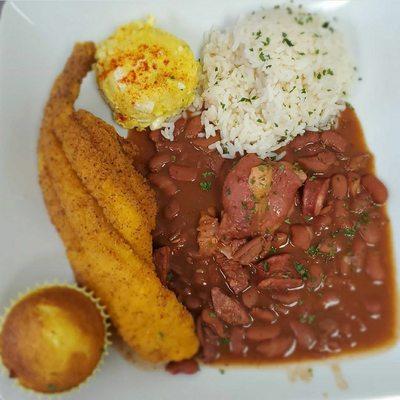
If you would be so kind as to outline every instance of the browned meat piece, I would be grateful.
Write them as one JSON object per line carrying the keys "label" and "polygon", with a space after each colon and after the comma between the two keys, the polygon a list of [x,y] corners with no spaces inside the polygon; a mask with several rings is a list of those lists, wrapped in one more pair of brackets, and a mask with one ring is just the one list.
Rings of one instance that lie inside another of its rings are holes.
{"label": "browned meat piece", "polygon": [[373,201],[378,204],[384,204],[388,197],[388,191],[384,184],[375,176],[371,174],[367,174],[362,177],[361,182],[364,187],[370,195]]}
{"label": "browned meat piece", "polygon": [[303,282],[301,279],[295,278],[296,279],[290,278],[268,278],[264,280],[263,280],[258,284],[258,288],[262,290],[268,289],[273,290],[277,290],[279,291],[287,289],[293,289],[300,288],[303,286]]}
{"label": "browned meat piece", "polygon": [[210,256],[214,253],[217,248],[218,242],[217,234],[218,230],[218,219],[212,216],[206,212],[202,212],[200,217],[199,224],[197,229],[198,233],[197,241],[199,246],[199,251],[200,255],[205,256]]}
{"label": "browned meat piece", "polygon": [[219,352],[218,348],[219,344],[219,338],[217,334],[209,327],[205,325],[201,317],[198,317],[196,325],[196,330],[198,338],[202,348],[202,357],[205,362],[210,362],[214,360],[219,357]]}
{"label": "browned meat piece", "polygon": [[223,293],[220,288],[214,287],[211,291],[211,295],[214,308],[217,314],[222,320],[228,324],[233,325],[247,325],[250,321],[250,316],[240,303],[236,300]]}
{"label": "browned meat piece", "polygon": [[197,361],[193,359],[188,359],[190,360],[184,360],[176,362],[169,362],[166,366],[165,368],[167,372],[171,373],[172,375],[181,374],[193,374],[199,371],[199,367]]}
{"label": "browned meat piece", "polygon": [[328,194],[330,179],[316,179],[314,180],[308,179],[305,184],[303,192],[303,214],[306,216],[317,216],[321,211],[325,203]]}
{"label": "browned meat piece", "polygon": [[229,286],[235,294],[239,293],[246,289],[249,285],[249,274],[248,270],[243,267],[239,262],[233,260],[229,260],[221,254],[216,256],[216,260],[226,278],[226,280]]}
{"label": "browned meat piece", "polygon": [[218,246],[218,250],[229,259],[233,258],[234,255],[240,247],[241,247],[247,242],[246,239],[234,239],[226,243],[222,242],[219,242]]}
{"label": "browned meat piece", "polygon": [[201,316],[201,317],[206,325],[207,324],[219,337],[224,337],[224,326],[220,319],[217,316],[215,312],[209,309],[203,309]]}
{"label": "browned meat piece", "polygon": [[155,267],[156,267],[157,274],[159,278],[163,285],[167,285],[167,277],[170,267],[170,260],[171,250],[169,246],[165,246],[155,250],[153,255]]}
{"label": "browned meat piece", "polygon": [[219,233],[222,238],[237,239],[252,236],[262,235],[274,232],[282,223],[293,205],[297,189],[302,185],[302,181],[289,163],[283,162],[264,162],[254,154],[249,154],[241,159],[226,177],[223,188],[222,199],[224,210]]}
{"label": "browned meat piece", "polygon": [[268,240],[261,236],[257,236],[259,237],[254,238],[241,246],[234,255],[234,259],[238,261],[241,265],[247,265],[258,260],[259,259],[265,257],[269,250],[271,246],[271,239]]}
{"label": "browned meat piece", "polygon": [[258,277],[262,279],[273,274],[289,274],[294,272],[292,258],[291,254],[278,254],[267,259],[256,265],[258,272]]}

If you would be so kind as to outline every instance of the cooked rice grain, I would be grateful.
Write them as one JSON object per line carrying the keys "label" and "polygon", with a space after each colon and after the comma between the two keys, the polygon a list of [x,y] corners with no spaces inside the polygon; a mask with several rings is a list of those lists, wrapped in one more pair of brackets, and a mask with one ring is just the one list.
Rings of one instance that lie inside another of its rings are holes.
{"label": "cooked rice grain", "polygon": [[345,47],[342,37],[323,16],[305,12],[299,8],[281,7],[260,11],[241,19],[232,27],[222,31],[217,30],[211,31],[203,48],[202,55],[203,66],[202,97],[205,109],[202,114],[206,137],[214,136],[218,130],[222,139],[213,145],[224,157],[231,158],[237,153],[257,153],[260,157],[273,156],[276,150],[307,130],[316,130],[327,129],[335,123],[339,114],[345,107],[345,102],[354,74],[354,69]]}

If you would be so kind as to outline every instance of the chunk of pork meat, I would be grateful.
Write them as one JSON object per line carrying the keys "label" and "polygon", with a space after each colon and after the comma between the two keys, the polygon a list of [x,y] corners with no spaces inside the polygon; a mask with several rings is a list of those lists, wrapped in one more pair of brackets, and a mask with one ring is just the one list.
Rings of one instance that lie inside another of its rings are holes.
{"label": "chunk of pork meat", "polygon": [[253,154],[249,154],[240,160],[227,175],[223,186],[222,201],[224,210],[219,231],[220,238],[229,239],[237,239],[262,235],[273,232],[283,223],[294,203],[296,192],[305,179],[304,173],[296,173],[291,164],[284,162],[265,162]]}

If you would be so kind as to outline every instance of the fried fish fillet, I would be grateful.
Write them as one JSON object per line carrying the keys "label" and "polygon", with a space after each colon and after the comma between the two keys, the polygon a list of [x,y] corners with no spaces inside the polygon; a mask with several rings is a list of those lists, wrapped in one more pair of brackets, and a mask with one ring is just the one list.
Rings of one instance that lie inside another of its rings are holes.
{"label": "fried fish fillet", "polygon": [[[78,282],[93,290],[106,306],[113,323],[124,340],[144,359],[155,362],[164,362],[192,357],[198,349],[198,340],[195,334],[193,320],[190,314],[178,301],[175,295],[161,284],[151,263],[145,261],[126,237],[116,222],[115,215],[112,223],[108,218],[113,213],[128,211],[123,215],[128,219],[135,213],[129,209],[130,204],[122,203],[122,208],[118,210],[119,190],[121,186],[112,184],[111,180],[117,177],[106,169],[104,173],[110,173],[108,186],[89,189],[86,185],[88,178],[84,179],[77,173],[83,165],[88,168],[81,158],[74,163],[69,160],[65,151],[65,142],[61,143],[57,138],[65,139],[72,129],[74,134],[81,135],[86,131],[88,136],[94,134],[101,143],[103,151],[107,150],[106,142],[111,140],[109,136],[102,140],[101,135],[110,135],[109,129],[89,113],[81,112],[75,113],[71,104],[79,91],[78,83],[84,76],[83,69],[79,67],[79,58],[90,59],[89,44],[78,44],[68,62],[63,73],[64,77],[57,79],[47,106],[42,126],[39,144],[39,166],[40,180],[45,200],[50,216],[67,248],[67,253]],[[116,147],[110,152],[115,155],[115,168],[122,168],[124,164]],[[109,203],[106,194],[115,198],[115,204]],[[143,209],[138,210],[142,213],[148,211],[142,202],[138,202]],[[147,228],[150,233],[151,219],[147,218]],[[92,155],[99,163],[103,159]],[[88,67],[89,62],[81,61]],[[73,160],[72,149],[69,154]],[[71,88],[63,87],[71,84]],[[127,225],[125,233],[130,229]],[[111,192],[115,187],[116,193]]]}
{"label": "fried fish fillet", "polygon": [[[89,69],[91,64],[88,60],[93,60],[93,50],[86,44],[81,44],[88,50],[84,51],[77,49],[73,51],[82,59],[82,64],[87,66],[87,70],[77,67],[78,64],[68,61],[66,67],[57,80],[55,85],[59,89],[52,91],[45,113],[45,121],[50,120],[55,133],[62,144],[64,152],[72,166],[86,187],[102,207],[107,218],[125,238],[137,254],[147,262],[151,262],[152,239],[151,232],[155,228],[156,205],[154,192],[145,182],[144,178],[133,168],[129,160],[123,152],[118,140],[118,135],[113,127],[86,111],[72,112],[74,102],[78,94],[75,83],[81,81]],[[64,85],[71,85],[75,88],[69,91]],[[60,103],[64,106],[56,105]]]}

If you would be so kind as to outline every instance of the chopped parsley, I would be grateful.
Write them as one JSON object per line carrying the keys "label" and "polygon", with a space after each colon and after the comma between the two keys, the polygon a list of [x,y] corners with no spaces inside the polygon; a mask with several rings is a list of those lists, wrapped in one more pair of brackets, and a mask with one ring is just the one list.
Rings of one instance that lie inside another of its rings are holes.
{"label": "chopped parsley", "polygon": [[285,223],[290,225],[291,223],[290,218],[286,218],[284,221]]}
{"label": "chopped parsley", "polygon": [[265,62],[266,60],[266,58],[263,52],[260,52],[259,57],[261,61]]}
{"label": "chopped parsley", "polygon": [[265,41],[262,41],[262,43],[264,46],[268,46],[270,43],[270,38],[268,37],[266,37]]}
{"label": "chopped parsley", "polygon": [[262,123],[263,122],[262,119],[257,119],[258,124],[259,123]]}
{"label": "chopped parsley", "polygon": [[223,110],[225,110],[225,106],[226,107],[224,103],[220,102],[220,104]]}
{"label": "chopped parsley", "polygon": [[200,186],[201,190],[206,191],[210,191],[212,186],[212,183],[207,181],[202,181],[201,183],[200,181]]}
{"label": "chopped parsley", "polygon": [[299,319],[301,323],[306,323],[310,325],[313,324],[316,318],[317,317],[313,314],[302,314]]}
{"label": "chopped parsley", "polygon": [[231,190],[230,187],[227,187],[225,191],[226,195],[230,196],[229,195],[231,194]]}
{"label": "chopped parsley", "polygon": [[343,230],[344,236],[346,236],[348,238],[353,239],[357,231],[356,227],[352,227],[354,228],[344,228]]}
{"label": "chopped parsley", "polygon": [[318,246],[313,245],[309,247],[307,251],[307,254],[311,256],[312,257],[314,257],[320,254],[320,250],[319,250]]}
{"label": "chopped parsley", "polygon": [[359,218],[358,220],[360,224],[368,224],[370,221],[370,216],[368,212],[366,211],[364,211],[360,213]]}
{"label": "chopped parsley", "polygon": [[298,274],[301,276],[302,280],[307,280],[309,276],[309,273],[306,267],[302,264],[298,262],[294,262],[294,266]]}
{"label": "chopped parsley", "polygon": [[277,252],[277,251],[276,247],[272,246],[271,247],[269,251],[269,254],[273,255],[271,254],[276,254]]}
{"label": "chopped parsley", "polygon": [[312,221],[313,220],[313,216],[307,215],[305,215],[304,218],[305,221],[308,222]]}
{"label": "chopped parsley", "polygon": [[268,272],[270,268],[269,263],[267,261],[263,261],[262,263],[263,269],[265,272]]}
{"label": "chopped parsley", "polygon": [[251,99],[249,98],[242,97],[239,101],[240,102],[246,102],[251,103]]}
{"label": "chopped parsley", "polygon": [[287,34],[284,32],[282,32],[282,38],[283,36],[282,43],[283,43],[287,44],[289,47],[293,47],[295,45],[287,38]]}
{"label": "chopped parsley", "polygon": [[255,34],[255,38],[258,39],[261,37],[261,30],[257,31]]}
{"label": "chopped parsley", "polygon": [[350,108],[348,109],[354,110],[354,107],[348,102],[345,103],[345,104],[347,108]]}
{"label": "chopped parsley", "polygon": [[174,162],[176,161],[176,155],[172,155],[171,157],[171,161]]}
{"label": "chopped parsley", "polygon": [[215,312],[210,311],[209,314],[210,317],[212,318],[216,318],[217,316]]}
{"label": "chopped parsley", "polygon": [[206,172],[202,173],[202,176],[205,178],[210,176],[214,177],[215,176],[214,172],[210,171],[204,171]]}
{"label": "chopped parsley", "polygon": [[166,277],[166,279],[169,283],[170,282],[173,280],[174,276],[173,272],[171,271],[169,271]]}
{"label": "chopped parsley", "polygon": [[225,337],[223,337],[219,339],[219,343],[222,345],[229,345],[230,341],[230,339]]}

